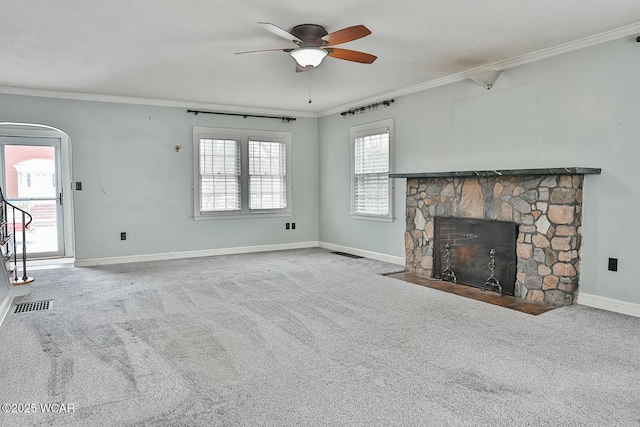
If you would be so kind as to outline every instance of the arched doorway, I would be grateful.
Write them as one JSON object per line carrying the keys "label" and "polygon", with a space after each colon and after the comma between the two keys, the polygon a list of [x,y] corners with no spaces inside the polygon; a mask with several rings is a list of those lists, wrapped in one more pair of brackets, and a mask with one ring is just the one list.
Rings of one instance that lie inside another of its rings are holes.
{"label": "arched doorway", "polygon": [[24,231],[15,229],[16,240],[21,249],[24,233],[27,253],[30,259],[74,256],[72,192],[71,183],[71,142],[69,136],[62,130],[46,125],[15,123],[0,123],[0,182],[6,199],[14,205],[30,213],[33,217],[32,224]]}

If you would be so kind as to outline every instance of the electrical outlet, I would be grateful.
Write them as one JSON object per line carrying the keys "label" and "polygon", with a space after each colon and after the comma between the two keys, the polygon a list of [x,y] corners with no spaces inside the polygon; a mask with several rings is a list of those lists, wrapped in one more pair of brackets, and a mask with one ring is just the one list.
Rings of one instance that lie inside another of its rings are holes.
{"label": "electrical outlet", "polygon": [[294,230],[296,229],[296,225],[294,221],[292,224],[291,222],[291,229]]}
{"label": "electrical outlet", "polygon": [[618,259],[616,258],[609,258],[608,261],[608,270],[611,271],[618,271]]}
{"label": "electrical outlet", "polygon": [[81,191],[82,189],[82,182],[76,182],[76,189],[77,191]]}
{"label": "electrical outlet", "polygon": [[288,230],[290,229],[290,223],[286,223],[285,225],[285,229]]}
{"label": "electrical outlet", "polygon": [[120,239],[122,240],[126,240],[126,232],[121,232],[120,235]]}

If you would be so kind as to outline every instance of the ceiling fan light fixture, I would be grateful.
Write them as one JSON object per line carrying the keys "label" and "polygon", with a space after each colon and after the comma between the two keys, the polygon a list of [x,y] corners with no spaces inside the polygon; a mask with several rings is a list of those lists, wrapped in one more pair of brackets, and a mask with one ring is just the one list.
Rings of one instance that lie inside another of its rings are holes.
{"label": "ceiling fan light fixture", "polygon": [[319,65],[322,61],[328,54],[327,50],[317,47],[302,47],[291,50],[290,54],[294,59],[300,67],[306,67],[310,66],[315,67]]}

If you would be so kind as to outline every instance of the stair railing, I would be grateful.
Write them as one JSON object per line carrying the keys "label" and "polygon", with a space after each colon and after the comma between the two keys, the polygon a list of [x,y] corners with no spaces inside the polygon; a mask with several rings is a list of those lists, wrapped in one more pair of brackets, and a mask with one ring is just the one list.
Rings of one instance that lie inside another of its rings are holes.
{"label": "stair railing", "polygon": [[[27,275],[27,264],[26,231],[33,220],[32,215],[22,209],[15,206],[6,200],[0,187],[0,242],[4,245],[13,240],[13,262],[14,266],[13,271],[14,277],[13,279],[14,283],[26,283],[30,281]],[[17,244],[15,236],[16,228],[16,224],[20,224],[22,233],[22,278],[18,278],[18,263]],[[16,211],[21,215],[21,222],[16,222]],[[11,221],[11,231],[8,230]],[[5,255],[9,255],[8,250]],[[12,214],[9,216],[9,211]]]}

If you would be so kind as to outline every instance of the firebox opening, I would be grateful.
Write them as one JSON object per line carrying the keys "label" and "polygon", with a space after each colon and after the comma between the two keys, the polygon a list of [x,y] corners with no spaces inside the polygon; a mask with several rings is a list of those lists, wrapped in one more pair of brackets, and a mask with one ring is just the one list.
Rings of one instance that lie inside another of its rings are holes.
{"label": "firebox opening", "polygon": [[516,242],[518,234],[518,226],[515,222],[478,219],[435,216],[434,221],[434,273],[436,278],[498,292],[505,295],[515,295],[516,267],[517,260],[516,251]]}

